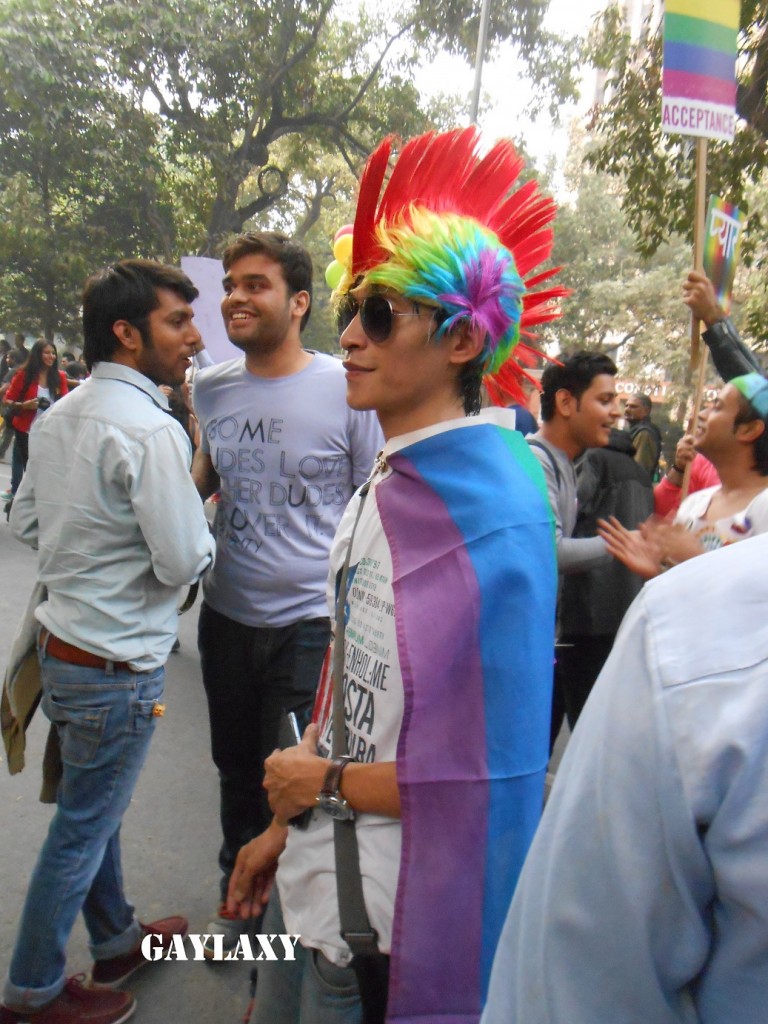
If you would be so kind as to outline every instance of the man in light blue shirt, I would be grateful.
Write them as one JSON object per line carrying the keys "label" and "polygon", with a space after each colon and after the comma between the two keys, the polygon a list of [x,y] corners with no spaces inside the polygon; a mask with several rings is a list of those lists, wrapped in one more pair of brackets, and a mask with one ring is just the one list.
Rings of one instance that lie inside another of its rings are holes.
{"label": "man in light blue shirt", "polygon": [[497,951],[483,1024],[754,1024],[765,1020],[768,1003],[768,707],[768,575],[768,535],[761,535],[686,562],[647,584],[630,609],[563,758],[550,800],[525,864]]}
{"label": "man in light blue shirt", "polygon": [[[39,579],[48,591],[37,611],[44,711],[57,728],[63,766],[56,811],[30,883],[0,1010],[0,1024],[18,1024],[33,1016],[37,1024],[118,1024],[132,1014],[136,1004],[129,994],[112,990],[145,962],[139,944],[148,931],[170,942],[172,934],[186,932],[187,922],[180,916],[141,926],[124,894],[120,861],[120,828],[162,707],[164,665],[176,636],[178,588],[197,580],[213,562],[214,548],[190,474],[191,446],[157,385],[180,383],[200,340],[190,303],[198,291],[177,269],[148,261],[126,259],[88,280],[83,297],[84,357],[93,377],[39,419],[30,435],[30,464],[13,506],[11,523],[15,536],[39,550]],[[65,946],[79,910],[83,910],[95,963],[91,989],[65,978]]]}

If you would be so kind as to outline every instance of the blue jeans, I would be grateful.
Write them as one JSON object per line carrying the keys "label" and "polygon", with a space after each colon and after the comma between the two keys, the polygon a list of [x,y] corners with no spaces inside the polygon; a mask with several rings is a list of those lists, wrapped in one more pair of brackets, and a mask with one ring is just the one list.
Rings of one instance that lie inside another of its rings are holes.
{"label": "blue jeans", "polygon": [[275,628],[252,627],[233,621],[204,603],[200,613],[198,639],[204,685],[208,701],[212,756],[220,777],[220,806],[223,840],[219,857],[222,899],[226,899],[227,887],[239,848],[266,829],[272,817],[263,787],[264,761],[278,745],[279,720],[284,711],[295,711],[302,729],[309,721],[322,665],[330,637],[330,621],[324,617]]}
{"label": "blue jeans", "polygon": [[57,728],[64,769],[57,796],[57,806],[29,886],[3,997],[5,1005],[39,1007],[56,997],[65,983],[65,947],[78,913],[82,908],[94,959],[105,959],[129,953],[140,942],[141,930],[123,890],[119,840],[121,820],[129,804],[155,728],[154,706],[163,695],[164,668],[144,673],[116,670],[110,662],[105,668],[85,668],[60,661],[39,648],[43,687],[42,708]]}
{"label": "blue jeans", "polygon": [[[251,1024],[362,1024],[362,1010],[355,973],[351,967],[337,967],[317,950],[307,949],[296,942],[296,961],[265,961],[258,964],[258,981],[256,1001]],[[262,932],[268,934],[284,934],[285,930],[278,892],[275,884],[264,918]]]}

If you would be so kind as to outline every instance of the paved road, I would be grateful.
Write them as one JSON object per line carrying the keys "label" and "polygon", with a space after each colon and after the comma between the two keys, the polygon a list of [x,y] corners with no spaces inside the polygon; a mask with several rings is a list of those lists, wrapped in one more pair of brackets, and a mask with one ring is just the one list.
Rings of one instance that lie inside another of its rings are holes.
{"label": "paved road", "polygon": [[[122,829],[123,859],[127,889],[141,919],[147,922],[174,912],[188,915],[192,932],[204,932],[217,897],[218,801],[216,776],[209,757],[206,707],[195,644],[196,608],[183,616],[180,624],[181,652],[172,656],[167,670],[166,715],[158,724],[148,759]],[[48,722],[38,713],[29,733],[27,767],[18,775],[9,777],[0,746],[0,876],[4,880],[0,902],[0,976],[6,972],[28,879],[53,810],[39,802],[40,763]],[[241,962],[214,964],[190,961],[148,965],[130,985],[138,1001],[136,1024],[233,1024],[242,1019],[247,1005],[250,965]],[[3,670],[18,616],[33,584],[36,555],[14,540],[4,519],[0,520],[0,661]],[[79,919],[68,947],[68,974],[90,969],[85,929]],[[0,463],[0,485],[5,486],[11,476],[7,464]]]}

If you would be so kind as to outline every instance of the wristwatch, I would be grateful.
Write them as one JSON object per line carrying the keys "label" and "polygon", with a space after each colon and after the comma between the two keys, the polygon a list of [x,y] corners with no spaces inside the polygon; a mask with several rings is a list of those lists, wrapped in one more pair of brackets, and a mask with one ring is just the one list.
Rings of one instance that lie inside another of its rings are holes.
{"label": "wristwatch", "polygon": [[355,812],[348,802],[340,793],[341,779],[344,768],[355,759],[346,755],[333,759],[327,770],[321,790],[316,799],[318,807],[335,820],[354,820]]}

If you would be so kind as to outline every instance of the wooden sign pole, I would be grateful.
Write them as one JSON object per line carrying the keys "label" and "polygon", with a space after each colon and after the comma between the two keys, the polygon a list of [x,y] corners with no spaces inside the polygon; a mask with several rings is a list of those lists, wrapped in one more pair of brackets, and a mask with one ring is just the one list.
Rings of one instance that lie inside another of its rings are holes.
{"label": "wooden sign pole", "polygon": [[[707,154],[708,142],[707,138],[698,138],[696,148],[694,234],[694,265],[696,270],[702,271],[706,224],[707,170]],[[707,370],[708,348],[701,344],[701,323],[695,315],[691,321],[691,353],[690,362],[692,374],[697,368],[696,385],[692,414],[689,424],[689,432],[695,431],[702,402]],[[690,483],[691,463],[687,463],[681,489],[681,501],[685,500],[688,493]]]}

